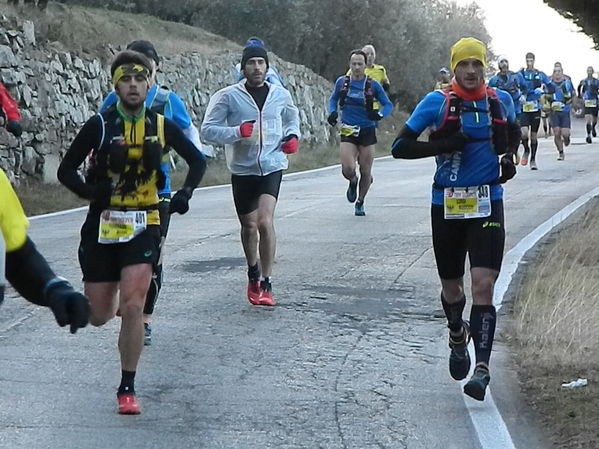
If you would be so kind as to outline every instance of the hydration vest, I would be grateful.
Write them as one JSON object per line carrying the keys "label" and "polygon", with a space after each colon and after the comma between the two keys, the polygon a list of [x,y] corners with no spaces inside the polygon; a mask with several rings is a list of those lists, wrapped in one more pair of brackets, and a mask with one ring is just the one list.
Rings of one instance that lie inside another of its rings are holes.
{"label": "hydration vest", "polygon": [[[370,77],[366,76],[364,87],[365,107],[367,111],[372,111],[373,109],[375,95],[374,91]],[[351,75],[345,75],[342,86],[340,92],[339,106],[342,108],[345,106],[345,101],[349,91],[350,87],[351,79]]]}
{"label": "hydration vest", "polygon": [[462,131],[461,113],[466,112],[472,112],[488,114],[490,118],[491,128],[490,136],[487,138],[472,139],[473,142],[491,140],[494,150],[496,154],[503,154],[507,152],[509,148],[510,133],[509,126],[507,119],[502,110],[501,104],[496,92],[493,88],[487,87],[487,109],[479,109],[475,106],[465,105],[462,99],[449,87],[442,90],[436,90],[445,96],[446,102],[446,107],[442,123],[435,131],[430,134],[430,140],[437,140],[446,138]]}
{"label": "hydration vest", "polygon": [[532,85],[531,90],[541,87],[542,83],[542,81],[539,76],[540,72],[536,69],[532,72],[528,72],[533,74],[532,75],[531,79],[527,77],[525,69],[522,69],[520,72],[524,78],[526,82],[532,82]]}
{"label": "hydration vest", "polygon": [[156,93],[152,102],[149,109],[161,115],[165,115],[164,111],[167,103],[168,103],[171,91],[167,87],[163,86],[157,89]]}

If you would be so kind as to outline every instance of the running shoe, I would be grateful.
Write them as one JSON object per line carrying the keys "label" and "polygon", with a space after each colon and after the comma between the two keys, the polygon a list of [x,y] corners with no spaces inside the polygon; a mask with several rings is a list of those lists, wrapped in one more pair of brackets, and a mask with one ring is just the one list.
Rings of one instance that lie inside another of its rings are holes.
{"label": "running shoe", "polygon": [[254,300],[249,301],[254,305],[275,306],[276,303],[273,297],[272,290],[272,284],[269,282],[261,281],[259,285],[259,293],[258,297]]}
{"label": "running shoe", "polygon": [[597,137],[597,133],[595,127],[593,127],[592,130],[592,137]]}
{"label": "running shoe", "polygon": [[558,161],[563,161],[565,159],[564,152],[559,152],[559,154],[557,158]]}
{"label": "running shoe", "polygon": [[483,365],[477,365],[474,370],[473,374],[469,381],[464,385],[463,390],[465,394],[479,401],[483,401],[485,396],[486,389],[489,383],[490,379],[489,369]]}
{"label": "running shoe", "polygon": [[522,166],[526,166],[528,162],[529,152],[524,151],[523,155],[520,162]]}
{"label": "running shoe", "polygon": [[258,280],[254,280],[250,279],[248,282],[247,291],[247,297],[250,303],[256,305],[258,299],[260,295],[260,281]]}
{"label": "running shoe", "polygon": [[586,139],[586,143],[587,143],[591,144],[592,143],[592,139],[590,135],[587,135]]}
{"label": "running shoe", "polygon": [[463,320],[463,333],[461,337],[455,337],[449,336],[449,346],[451,350],[449,361],[449,369],[451,377],[456,380],[461,380],[466,378],[470,369],[471,363],[468,351],[468,346],[470,339],[470,330],[467,322]]}
{"label": "running shoe", "polygon": [[364,203],[363,201],[356,201],[355,206],[355,216],[365,216]]}
{"label": "running shoe", "polygon": [[531,160],[530,163],[530,169],[533,170],[538,170],[538,168],[535,160]]}
{"label": "running shoe", "polygon": [[359,179],[356,175],[352,180],[349,181],[349,186],[346,193],[347,200],[351,203],[355,202],[357,198],[357,188]]}
{"label": "running shoe", "polygon": [[117,394],[118,404],[118,414],[129,415],[136,415],[141,413],[141,409],[138,403],[136,398],[135,393],[123,393],[121,394]]}
{"label": "running shoe", "polygon": [[151,327],[148,323],[144,323],[144,346],[150,346],[152,343],[152,331]]}

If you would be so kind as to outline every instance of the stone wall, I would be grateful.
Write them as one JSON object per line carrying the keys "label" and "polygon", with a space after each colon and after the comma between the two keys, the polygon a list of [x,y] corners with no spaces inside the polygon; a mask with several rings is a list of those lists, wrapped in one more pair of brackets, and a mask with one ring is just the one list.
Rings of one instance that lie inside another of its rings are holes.
{"label": "stone wall", "polygon": [[[0,165],[14,182],[30,176],[49,182],[56,182],[56,171],[61,157],[83,123],[96,112],[104,97],[111,89],[107,62],[88,56],[53,50],[52,46],[36,43],[34,23],[27,21],[17,21],[0,16],[0,79],[19,103],[24,131],[19,140],[0,128]],[[211,93],[235,81],[234,66],[240,57],[240,52],[227,51],[217,55],[205,56],[196,52],[162,59],[158,83],[168,86],[180,96],[187,105],[195,125],[199,127]],[[326,107],[332,84],[305,67],[280,60],[273,55],[272,61],[282,73],[300,111],[304,148],[328,145],[334,142],[335,138],[326,122]]]}

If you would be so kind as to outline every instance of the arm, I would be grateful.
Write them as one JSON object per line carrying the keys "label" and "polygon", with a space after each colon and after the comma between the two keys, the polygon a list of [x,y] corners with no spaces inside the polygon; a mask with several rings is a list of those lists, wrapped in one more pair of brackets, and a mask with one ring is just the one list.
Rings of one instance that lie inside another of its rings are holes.
{"label": "arm", "polygon": [[288,92],[287,94],[282,114],[283,136],[286,137],[293,134],[299,139],[300,135],[300,131],[299,112],[297,108],[294,104],[290,94]]}
{"label": "arm", "polygon": [[382,116],[385,117],[391,114],[393,110],[393,105],[385,92],[385,91],[381,85],[375,81],[372,82],[375,88],[375,94],[376,98],[382,106],[381,110],[379,111]]}
{"label": "arm", "polygon": [[205,141],[220,144],[230,144],[238,141],[242,138],[239,126],[227,126],[228,104],[228,99],[225,92],[222,90],[212,96],[208,105],[201,127],[201,133]]}
{"label": "arm", "polygon": [[189,169],[185,180],[183,184],[183,188],[191,193],[200,183],[206,169],[206,161],[204,155],[198,151],[194,144],[187,138],[183,132],[176,124],[165,118],[165,136],[166,144],[171,147],[187,162]]}
{"label": "arm", "polygon": [[0,83],[0,107],[5,111],[7,121],[20,121],[21,117],[18,108],[17,104],[8,91],[2,83]]}
{"label": "arm", "polygon": [[329,113],[339,112],[338,111],[338,104],[340,97],[341,84],[343,83],[343,77],[339,77],[341,78],[338,78],[335,84],[334,89],[329,99]]}
{"label": "arm", "polygon": [[390,85],[390,81],[389,81],[385,67],[381,66],[381,67],[383,74],[382,86],[384,90],[387,94],[389,93]]}

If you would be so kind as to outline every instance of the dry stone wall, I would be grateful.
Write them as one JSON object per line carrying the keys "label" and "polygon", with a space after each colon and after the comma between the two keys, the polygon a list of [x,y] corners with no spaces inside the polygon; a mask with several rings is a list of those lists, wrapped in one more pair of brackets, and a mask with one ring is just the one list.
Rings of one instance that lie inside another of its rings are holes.
{"label": "dry stone wall", "polygon": [[[56,171],[62,155],[84,122],[96,113],[105,95],[112,89],[108,71],[108,62],[86,55],[54,50],[52,46],[36,43],[35,28],[33,22],[8,19],[0,15],[0,78],[19,104],[24,132],[19,140],[0,128],[0,165],[15,182],[30,176],[49,182],[56,182]],[[228,51],[217,55],[205,56],[198,53],[185,54],[162,59],[158,83],[168,86],[181,97],[188,107],[194,124],[199,127],[210,97],[217,90],[236,81],[234,67],[241,54]],[[305,67],[280,60],[273,55],[273,62],[282,73],[300,111],[304,148],[325,146],[333,143],[335,138],[326,122],[326,107],[332,84]]]}

